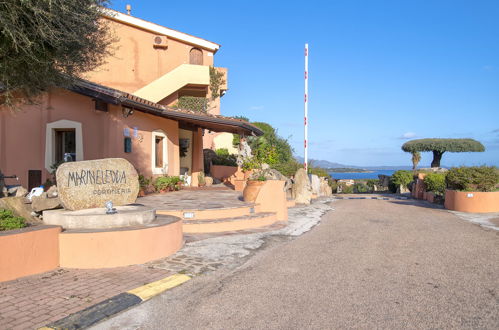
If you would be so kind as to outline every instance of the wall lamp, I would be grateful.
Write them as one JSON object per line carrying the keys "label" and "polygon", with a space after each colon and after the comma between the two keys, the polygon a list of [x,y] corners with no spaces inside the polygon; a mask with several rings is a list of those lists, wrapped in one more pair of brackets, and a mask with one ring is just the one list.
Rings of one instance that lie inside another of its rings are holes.
{"label": "wall lamp", "polygon": [[122,114],[124,118],[126,118],[134,113],[133,109],[128,107],[122,107]]}

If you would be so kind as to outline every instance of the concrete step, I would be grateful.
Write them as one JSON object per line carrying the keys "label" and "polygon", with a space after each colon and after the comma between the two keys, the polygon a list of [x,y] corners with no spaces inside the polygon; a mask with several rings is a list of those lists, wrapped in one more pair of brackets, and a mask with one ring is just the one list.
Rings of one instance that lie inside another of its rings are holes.
{"label": "concrete step", "polygon": [[165,210],[157,209],[156,212],[157,215],[170,215],[179,217],[185,220],[198,220],[221,219],[226,219],[254,214],[255,212],[255,205],[250,205],[248,206],[243,206],[222,208],[204,209],[175,210]]}
{"label": "concrete step", "polygon": [[183,219],[183,229],[184,233],[213,233],[233,231],[244,230],[263,227],[271,225],[278,221],[277,218],[276,213],[272,212],[263,212],[252,214],[229,218],[218,218],[198,220],[199,219]]}

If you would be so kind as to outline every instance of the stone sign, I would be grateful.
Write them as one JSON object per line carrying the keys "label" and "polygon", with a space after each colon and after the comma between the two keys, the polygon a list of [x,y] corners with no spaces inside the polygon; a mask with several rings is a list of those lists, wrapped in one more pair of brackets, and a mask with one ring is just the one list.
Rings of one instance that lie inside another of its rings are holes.
{"label": "stone sign", "polygon": [[109,158],[105,159],[71,162],[67,162],[60,165],[56,173],[56,178],[59,197],[62,205],[68,210],[78,210],[92,208],[104,208],[105,202],[112,201],[115,206],[130,204],[135,202],[139,190],[138,175],[132,164],[126,160],[121,158]]}

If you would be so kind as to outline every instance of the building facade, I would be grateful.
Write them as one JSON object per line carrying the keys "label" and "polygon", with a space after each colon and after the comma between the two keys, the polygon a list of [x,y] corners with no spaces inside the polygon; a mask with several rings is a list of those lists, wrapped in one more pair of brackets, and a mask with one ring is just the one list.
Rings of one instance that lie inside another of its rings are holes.
{"label": "building facade", "polygon": [[241,134],[262,134],[257,128],[242,121],[220,116],[220,97],[213,97],[212,92],[223,95],[227,89],[227,69],[213,67],[214,56],[221,45],[105,8],[102,18],[103,24],[109,24],[117,40],[113,46],[114,52],[101,67],[84,75],[83,79],[69,89],[54,89],[40,96],[36,104],[22,106],[19,111],[0,110],[0,170],[6,175],[16,174],[20,179],[20,184],[30,188],[38,185],[51,178],[51,173],[57,164],[63,161],[73,161],[115,157],[127,158],[136,168],[139,173],[147,177],[162,175],[187,175],[193,186],[197,185],[199,173],[203,172],[203,146],[210,147],[218,131]]}

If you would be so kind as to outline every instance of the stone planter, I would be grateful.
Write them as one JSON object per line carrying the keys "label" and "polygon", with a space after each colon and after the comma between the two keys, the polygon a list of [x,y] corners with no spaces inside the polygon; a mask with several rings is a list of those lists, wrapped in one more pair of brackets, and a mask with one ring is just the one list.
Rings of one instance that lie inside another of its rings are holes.
{"label": "stone planter", "polygon": [[470,192],[450,190],[446,190],[445,197],[445,208],[451,210],[463,212],[480,213],[499,212],[499,191],[493,192]]}
{"label": "stone planter", "polygon": [[254,202],[256,199],[261,188],[266,182],[267,181],[262,181],[248,180],[246,184],[246,186],[243,191],[243,198],[245,202]]}

